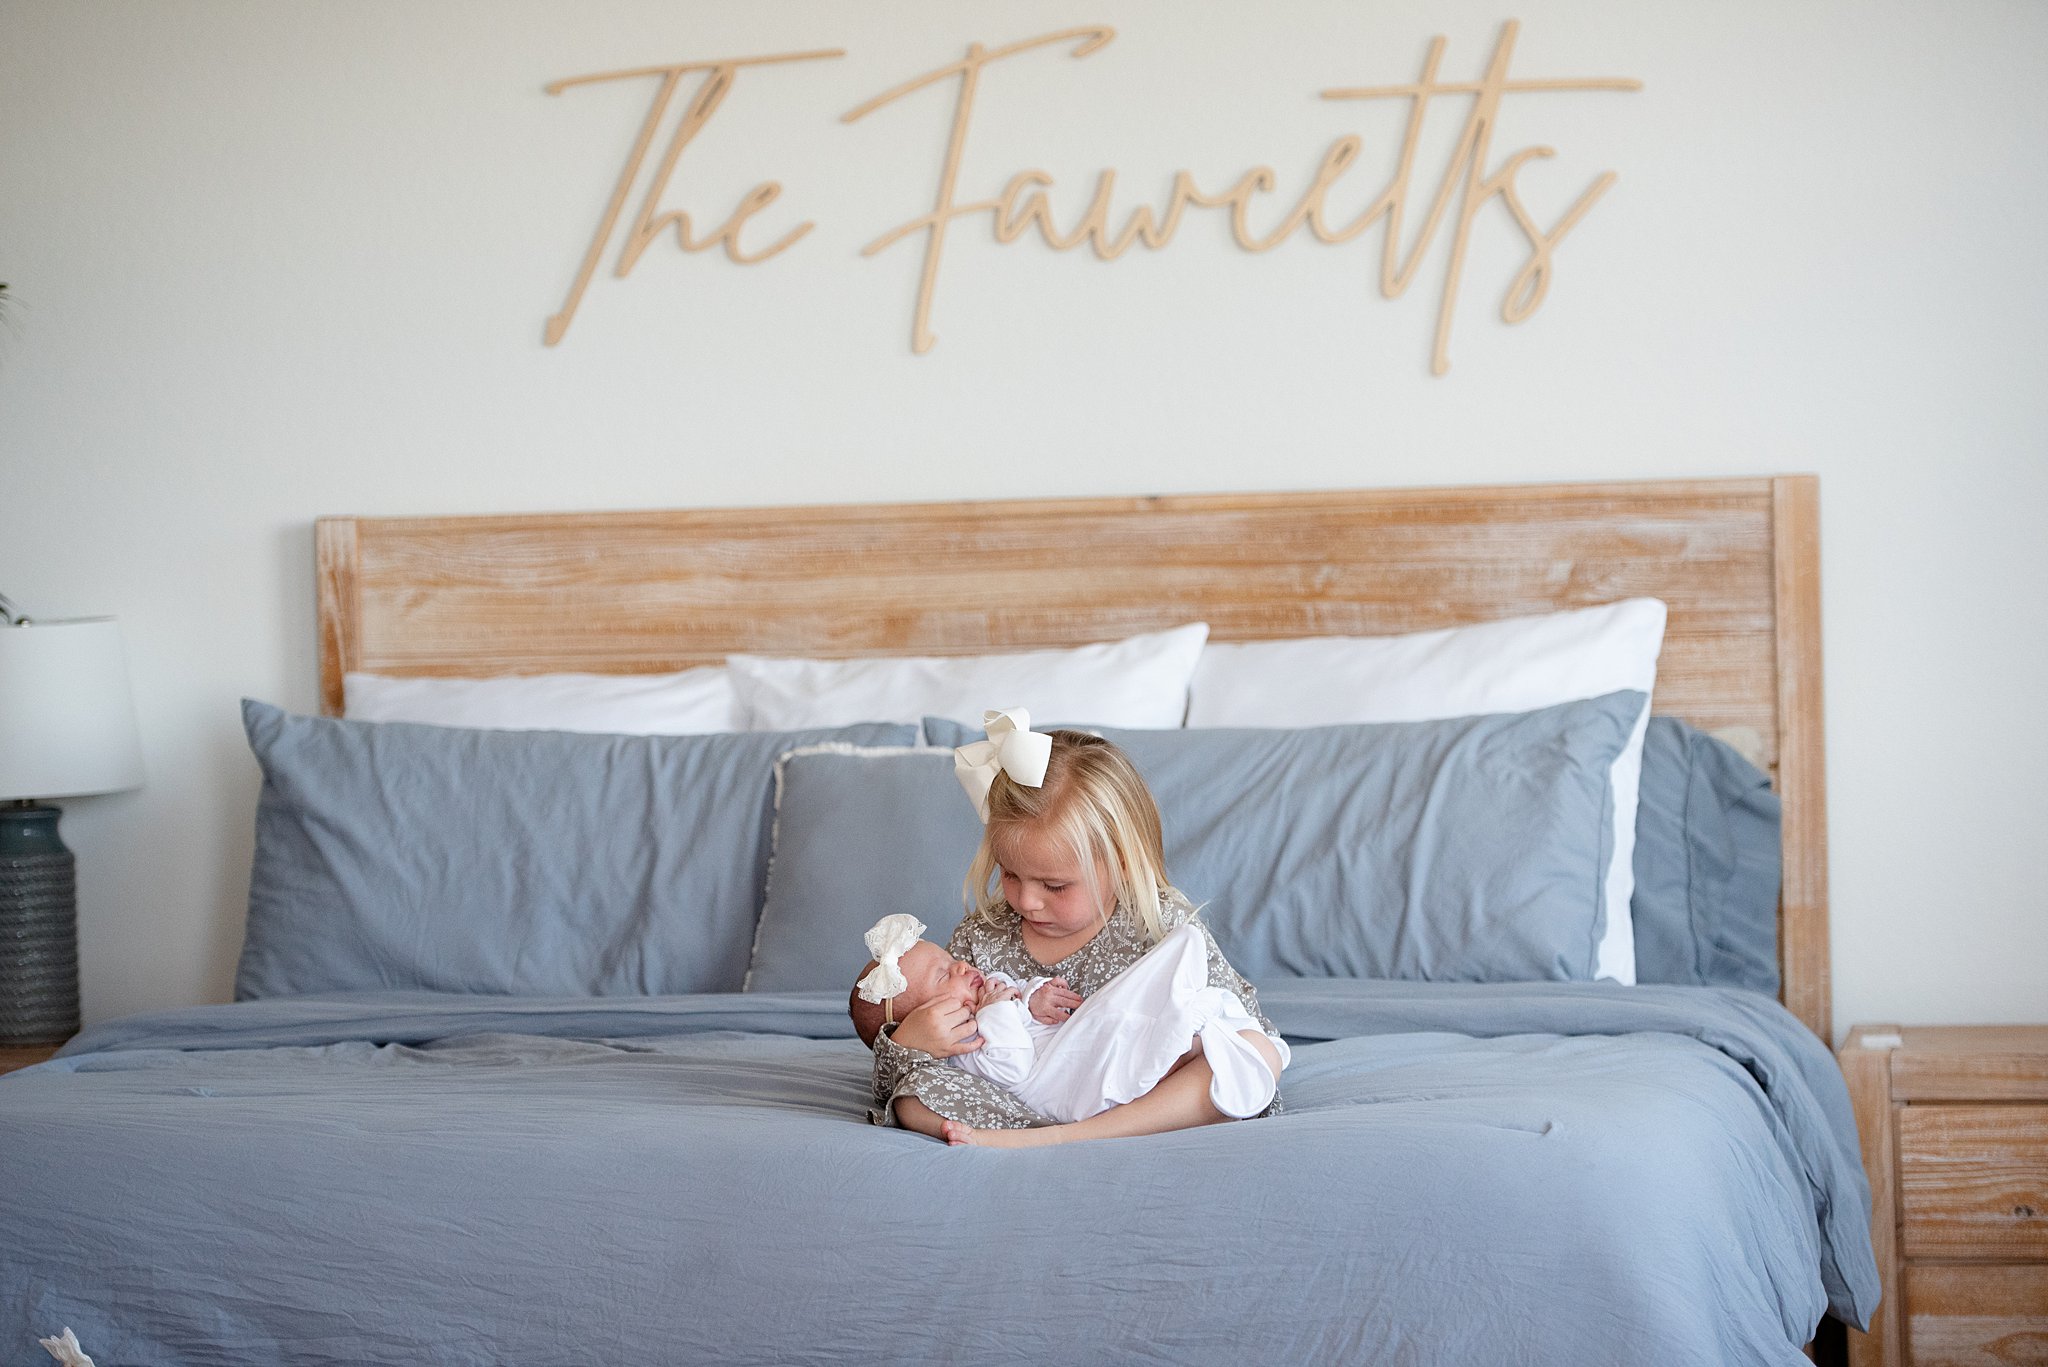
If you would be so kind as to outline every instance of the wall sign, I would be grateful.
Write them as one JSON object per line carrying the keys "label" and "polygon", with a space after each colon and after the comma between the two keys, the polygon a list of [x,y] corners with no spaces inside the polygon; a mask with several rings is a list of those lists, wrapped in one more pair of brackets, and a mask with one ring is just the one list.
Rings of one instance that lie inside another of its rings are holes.
{"label": "wall sign", "polygon": [[[1524,146],[1494,164],[1491,146],[1505,98],[1539,92],[1633,92],[1640,81],[1605,77],[1514,79],[1510,67],[1519,24],[1507,21],[1480,80],[1459,82],[1439,78],[1446,38],[1432,40],[1417,79],[1403,84],[1321,90],[1323,100],[1406,100],[1410,106],[1397,168],[1379,195],[1349,222],[1331,222],[1325,197],[1359,160],[1363,140],[1352,134],[1333,140],[1305,186],[1284,188],[1272,166],[1255,166],[1226,187],[1205,189],[1187,169],[1176,172],[1164,207],[1117,195],[1117,171],[1102,169],[1087,207],[1068,225],[1059,224],[1048,194],[1056,179],[1043,169],[1018,170],[992,199],[959,200],[961,165],[984,77],[995,67],[1046,48],[1083,60],[1115,40],[1115,30],[1099,25],[1069,28],[994,48],[970,42],[964,57],[885,90],[840,117],[853,124],[934,86],[951,89],[950,128],[932,207],[884,231],[862,249],[867,257],[921,235],[924,256],[912,323],[912,350],[925,354],[938,340],[932,324],[948,233],[963,221],[985,218],[997,242],[1010,245],[1031,234],[1057,252],[1088,246],[1098,258],[1112,262],[1137,245],[1156,252],[1170,246],[1190,209],[1225,213],[1234,242],[1247,252],[1265,253],[1304,230],[1321,243],[1338,246],[1382,226],[1379,285],[1388,300],[1405,294],[1447,221],[1451,224],[1449,258],[1438,307],[1430,367],[1439,376],[1448,370],[1451,329],[1475,216],[1496,197],[1505,205],[1528,253],[1503,295],[1499,313],[1512,325],[1539,309],[1552,282],[1554,251],[1616,181],[1616,172],[1603,172],[1547,228],[1528,211],[1516,187],[1528,162],[1556,155],[1548,145]],[[678,248],[693,253],[720,248],[735,265],[760,264],[793,247],[815,226],[809,219],[766,242],[763,228],[742,245],[751,220],[782,197],[782,183],[764,180],[747,193],[715,229],[699,237],[688,212],[660,207],[687,147],[716,114],[743,71],[756,67],[838,59],[845,49],[822,49],[621,70],[568,78],[545,87],[550,95],[593,83],[646,79],[657,83],[653,99],[562,307],[545,325],[545,344],[559,344],[611,242],[661,127],[675,123],[619,247],[613,274],[624,279],[652,243],[672,229]],[[1418,187],[1418,145],[1433,100],[1446,96],[1470,97],[1463,128],[1433,188]],[[1292,205],[1263,232],[1253,224],[1255,209]],[[1405,258],[1401,246],[1411,210],[1424,216]],[[693,91],[672,117],[678,95],[693,76]]]}

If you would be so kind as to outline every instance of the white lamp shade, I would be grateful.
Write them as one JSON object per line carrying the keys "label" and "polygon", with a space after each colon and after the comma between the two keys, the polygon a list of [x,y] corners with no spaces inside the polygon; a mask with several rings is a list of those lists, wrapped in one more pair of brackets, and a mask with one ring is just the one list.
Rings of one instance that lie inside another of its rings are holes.
{"label": "white lamp shade", "polygon": [[49,798],[109,792],[137,787],[143,782],[139,738],[119,624],[113,618],[0,624],[0,799]]}

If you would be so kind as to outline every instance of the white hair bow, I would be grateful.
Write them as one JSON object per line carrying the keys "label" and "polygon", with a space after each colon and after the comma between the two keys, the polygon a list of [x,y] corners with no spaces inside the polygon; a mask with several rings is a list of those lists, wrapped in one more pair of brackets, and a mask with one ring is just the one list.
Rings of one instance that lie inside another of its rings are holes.
{"label": "white hair bow", "polygon": [[865,942],[877,966],[858,981],[857,989],[862,999],[874,1005],[901,994],[908,984],[900,968],[900,957],[918,942],[927,927],[922,921],[909,914],[898,913],[883,917],[865,933]]}
{"label": "white hair bow", "polygon": [[989,815],[989,794],[999,770],[1024,787],[1038,788],[1043,785],[1053,742],[1049,735],[1030,731],[1027,709],[987,710],[982,719],[988,738],[955,749],[955,774],[985,824]]}

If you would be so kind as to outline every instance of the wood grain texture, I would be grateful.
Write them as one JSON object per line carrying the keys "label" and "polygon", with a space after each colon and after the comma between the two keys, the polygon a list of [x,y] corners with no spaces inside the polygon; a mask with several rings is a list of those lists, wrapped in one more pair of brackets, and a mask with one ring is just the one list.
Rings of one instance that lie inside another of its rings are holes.
{"label": "wood grain texture", "polygon": [[1904,1360],[1895,1192],[1894,1126],[1889,1086],[1891,1050],[1864,1046],[1862,1036],[1896,1034],[1896,1026],[1859,1026],[1838,1055],[1854,1110],[1864,1169],[1871,1180],[1872,1200],[1871,1236],[1882,1287],[1881,1299],[1868,1332],[1847,1331],[1849,1367],[1899,1367]]}
{"label": "wood grain texture", "polygon": [[1902,1031],[1903,1045],[1893,1056],[1892,1083],[1894,1098],[1910,1101],[2048,1101],[2048,1027],[2005,1025],[1912,1027]]}
{"label": "wood grain texture", "polygon": [[1813,476],[1781,477],[1773,481],[1774,571],[1778,734],[1777,787],[1783,801],[1783,875],[1780,924],[1785,1006],[1831,1041],[1831,979],[1828,925],[1827,821],[1821,655],[1818,482]]}
{"label": "wood grain texture", "polygon": [[0,1046],[0,1075],[43,1062],[54,1056],[60,1044],[41,1044],[36,1045]]}
{"label": "wood grain texture", "polygon": [[1906,1314],[1913,1367],[2048,1367],[2048,1264],[2013,1266],[1974,1266],[1934,1264],[1908,1268],[1905,1283]]}
{"label": "wood grain texture", "polygon": [[316,583],[318,618],[318,662],[324,715],[340,716],[343,709],[343,683],[345,674],[361,668],[357,641],[363,611],[359,591],[359,561],[357,524],[352,518],[325,518],[316,523]]}
{"label": "wood grain texture", "polygon": [[1070,646],[1204,619],[1218,641],[1409,632],[1655,595],[1671,608],[1655,706],[1708,730],[1747,726],[1760,736],[1766,768],[1795,755],[1786,796],[1784,1000],[1825,1039],[1828,1026],[1824,779],[1820,761],[1817,527],[1811,478],[1534,486],[400,519],[324,519],[319,530],[322,706],[338,715],[345,671],[467,677],[556,671],[661,672],[750,653],[826,656],[949,654]]}
{"label": "wood grain texture", "polygon": [[1902,1252],[1906,1257],[1993,1260],[2048,1259],[2048,1104],[1914,1104],[1899,1110],[1897,1134]]}

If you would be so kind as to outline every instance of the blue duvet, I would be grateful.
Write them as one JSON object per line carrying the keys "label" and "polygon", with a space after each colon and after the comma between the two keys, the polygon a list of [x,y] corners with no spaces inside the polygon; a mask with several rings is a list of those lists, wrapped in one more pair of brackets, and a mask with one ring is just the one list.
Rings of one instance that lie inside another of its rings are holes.
{"label": "blue duvet", "polygon": [[1822,1044],[1767,998],[1725,989],[1269,980],[1260,1003],[1296,1044],[1283,1116],[1170,1135],[1015,1153],[957,1149],[863,1123],[869,1057],[846,1028],[843,1000],[817,994],[559,1000],[380,993],[291,998],[141,1015],[90,1030],[52,1062],[0,1080],[0,1363],[44,1360],[32,1340],[69,1324],[99,1363],[570,1364],[912,1362],[1794,1364],[1824,1310],[1861,1324],[1877,1299],[1864,1184],[1844,1085]]}

